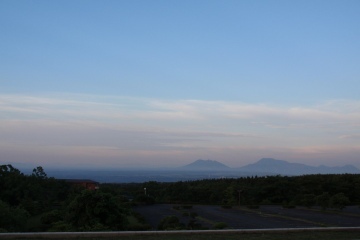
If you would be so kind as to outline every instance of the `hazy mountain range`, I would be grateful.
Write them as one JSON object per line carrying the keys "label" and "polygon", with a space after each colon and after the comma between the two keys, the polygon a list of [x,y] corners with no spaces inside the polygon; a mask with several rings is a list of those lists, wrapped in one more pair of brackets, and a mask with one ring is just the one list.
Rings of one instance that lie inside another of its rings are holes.
{"label": "hazy mountain range", "polygon": [[[142,182],[152,181],[165,182],[172,182],[204,179],[235,178],[253,176],[284,175],[292,176],[312,174],[341,174],[345,173],[356,174],[360,174],[360,170],[351,165],[335,167],[330,167],[321,165],[316,167],[298,163],[292,163],[282,160],[278,160],[270,158],[264,158],[254,163],[238,168],[231,168],[220,162],[213,160],[197,160],[187,165],[176,168],[158,169],[70,169],[44,169],[49,177],[54,177],[60,179],[91,179],[103,183],[119,183]],[[26,174],[31,174],[32,168],[18,164],[13,165],[20,168],[20,170]]]}
{"label": "hazy mountain range", "polygon": [[238,168],[231,168],[220,162],[213,160],[198,160],[190,164],[181,167],[182,170],[197,171],[228,171],[252,174],[253,175],[272,175],[276,174],[285,175],[295,175],[318,174],[341,174],[346,173],[355,174],[360,173],[360,170],[355,167],[351,165],[340,166],[336,167],[332,167],[321,165],[316,167],[298,163],[291,163],[283,160],[279,160],[271,158],[263,158],[255,163],[251,164]]}
{"label": "hazy mountain range", "polygon": [[182,167],[181,168],[182,170],[199,171],[215,171],[230,170],[231,168],[222,163],[219,162],[214,160],[202,160],[200,159],[198,160]]}

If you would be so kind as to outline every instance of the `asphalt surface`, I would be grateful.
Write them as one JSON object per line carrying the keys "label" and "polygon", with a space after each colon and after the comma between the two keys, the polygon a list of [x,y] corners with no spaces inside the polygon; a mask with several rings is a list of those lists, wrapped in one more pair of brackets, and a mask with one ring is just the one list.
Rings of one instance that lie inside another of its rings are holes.
{"label": "asphalt surface", "polygon": [[242,207],[240,208],[236,207],[229,209],[225,209],[220,206],[204,205],[193,205],[192,209],[184,209],[182,208],[178,210],[174,209],[172,204],[156,204],[158,205],[140,206],[135,207],[134,210],[140,213],[153,228],[155,230],[162,219],[167,216],[173,215],[178,217],[182,223],[186,226],[192,218],[183,213],[197,213],[196,221],[202,225],[202,227],[210,229],[213,228],[213,225],[220,222],[226,223],[227,228],[236,229],[260,229],[283,228],[303,228],[326,227],[360,227],[360,212],[358,206],[348,207],[342,211],[322,211],[318,209],[310,209],[298,207],[291,209],[283,208],[280,206],[262,206],[258,209],[252,210]]}
{"label": "asphalt surface", "polygon": [[320,223],[327,227],[355,227],[360,226],[360,215],[355,207],[353,213],[348,210],[344,211],[322,211],[318,209],[297,208],[293,209],[285,209],[281,207],[277,206],[263,206],[260,208],[262,212],[276,215],[280,216],[284,216],[301,219],[308,221]]}
{"label": "asphalt surface", "polygon": [[173,215],[178,217],[181,223],[182,223],[186,226],[190,220],[189,217],[185,217],[183,216],[183,212],[176,210],[172,207],[175,205],[165,204],[157,204],[155,205],[149,205],[137,206],[133,208],[136,212],[140,213],[145,219],[147,223],[151,225],[153,230],[156,230],[158,226],[162,219],[168,216],[172,216]]}

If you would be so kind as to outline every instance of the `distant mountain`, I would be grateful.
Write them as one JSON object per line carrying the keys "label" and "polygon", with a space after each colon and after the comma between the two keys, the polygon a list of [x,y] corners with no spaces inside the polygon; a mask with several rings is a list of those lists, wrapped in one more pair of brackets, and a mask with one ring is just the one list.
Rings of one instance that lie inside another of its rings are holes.
{"label": "distant mountain", "polygon": [[355,167],[351,165],[347,165],[338,167],[330,167],[322,165],[317,167],[296,163],[290,163],[286,161],[282,160],[278,160],[271,158],[264,158],[253,164],[250,164],[240,168],[236,168],[239,171],[243,172],[267,174],[294,175],[317,174],[340,174],[347,173],[356,174],[360,173],[360,170]]}
{"label": "distant mountain", "polygon": [[230,170],[231,168],[227,166],[226,165],[214,160],[205,160],[199,159],[194,162],[189,164],[182,167],[180,168],[183,170],[203,171],[213,171],[226,170]]}

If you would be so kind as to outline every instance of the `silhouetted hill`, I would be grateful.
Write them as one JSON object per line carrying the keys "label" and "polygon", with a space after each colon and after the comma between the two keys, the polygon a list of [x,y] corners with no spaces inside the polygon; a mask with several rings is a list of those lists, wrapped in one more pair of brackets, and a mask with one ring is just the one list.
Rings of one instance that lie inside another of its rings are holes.
{"label": "silhouetted hill", "polygon": [[231,168],[222,163],[219,162],[214,160],[203,160],[199,159],[194,162],[189,164],[182,167],[180,168],[183,170],[203,171],[217,171],[222,170],[220,171],[226,170],[230,170]]}
{"label": "silhouetted hill", "polygon": [[240,168],[237,168],[238,171],[244,172],[273,174],[288,175],[294,175],[317,174],[340,174],[347,173],[356,174],[360,173],[360,170],[355,167],[351,165],[348,165],[336,167],[330,167],[322,165],[317,167],[296,163],[290,163],[283,160],[279,160],[271,158],[264,158],[253,164],[250,164]]}

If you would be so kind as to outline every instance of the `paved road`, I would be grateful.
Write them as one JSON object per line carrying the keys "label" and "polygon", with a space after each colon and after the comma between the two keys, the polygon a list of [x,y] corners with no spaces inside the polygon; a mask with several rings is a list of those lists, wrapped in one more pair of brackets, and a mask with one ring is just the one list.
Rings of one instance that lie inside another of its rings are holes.
{"label": "paved road", "polygon": [[281,216],[286,216],[294,218],[302,219],[313,222],[320,223],[324,224],[325,226],[340,227],[356,227],[360,226],[360,214],[357,213],[357,209],[353,208],[355,211],[350,213],[350,210],[335,213],[327,212],[319,210],[303,208],[285,209],[279,206],[261,206],[260,210],[265,213]]}
{"label": "paved road", "polygon": [[200,217],[201,216],[212,220],[216,222],[223,222],[227,223],[228,227],[238,229],[252,229],[275,228],[292,228],[315,227],[319,227],[320,225],[297,220],[290,219],[286,219],[282,217],[274,217],[267,214],[263,214],[258,212],[252,211],[248,211],[234,208],[232,209],[224,209],[219,206],[202,206],[194,206],[194,211],[198,213]]}
{"label": "paved road", "polygon": [[147,223],[151,225],[153,230],[156,230],[161,220],[167,216],[171,216],[172,215],[177,216],[180,220],[180,222],[184,224],[186,226],[189,222],[190,218],[188,217],[183,216],[182,212],[174,209],[173,208],[174,205],[170,204],[158,204],[154,205],[146,205],[133,207],[134,211],[138,212],[144,217],[147,222]]}
{"label": "paved road", "polygon": [[303,208],[286,209],[279,206],[262,206],[256,210],[251,210],[244,208],[240,208],[224,209],[219,206],[199,205],[194,205],[192,209],[187,209],[175,210],[171,204],[157,204],[159,205],[141,206],[135,207],[134,210],[142,214],[148,223],[155,229],[163,218],[170,215],[174,215],[178,217],[183,224],[187,225],[191,218],[183,215],[184,212],[194,212],[199,216],[197,220],[203,227],[211,229],[214,223],[221,222],[226,223],[229,228],[238,229],[257,229],[280,228],[295,228],[332,227],[360,227],[360,215],[357,208],[349,208],[342,212],[335,213]]}

